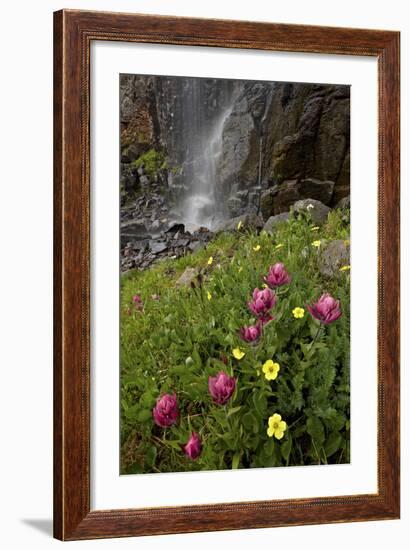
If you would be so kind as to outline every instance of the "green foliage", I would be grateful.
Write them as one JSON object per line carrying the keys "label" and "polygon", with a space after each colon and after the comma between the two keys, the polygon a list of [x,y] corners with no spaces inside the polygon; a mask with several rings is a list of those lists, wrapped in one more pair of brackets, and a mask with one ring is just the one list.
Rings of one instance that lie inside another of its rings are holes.
{"label": "green foliage", "polygon": [[138,168],[143,165],[146,173],[150,176],[154,176],[160,169],[165,169],[167,165],[166,159],[164,154],[162,151],[158,151],[154,149],[150,149],[150,150],[143,154],[137,159],[134,162],[135,167]]}
{"label": "green foliage", "polygon": [[[340,212],[332,212],[328,223],[317,229],[307,216],[300,216],[279,226],[273,236],[244,231],[220,234],[204,249],[176,260],[164,261],[145,271],[135,271],[123,277],[121,294],[121,473],[160,472],[337,463],[350,461],[349,448],[349,346],[350,314],[349,271],[344,271],[340,279],[324,280],[317,269],[318,250],[311,242],[320,239],[322,247],[327,241],[349,238],[349,225]],[[243,342],[238,333],[240,327],[255,322],[246,305],[254,288],[263,286],[261,278],[275,262],[283,262],[292,279],[291,283],[277,289],[277,303],[273,312],[276,318],[265,326],[263,336],[258,344],[253,346]],[[325,291],[341,301],[343,316],[331,325],[320,325],[307,311],[306,304],[317,300]],[[158,397],[166,392],[177,393],[180,414],[177,424],[165,429],[155,426],[151,412]],[[225,407],[213,403],[208,391],[208,377],[222,370],[237,378],[237,387],[232,398]],[[203,443],[202,455],[195,461],[188,460],[181,450],[192,430],[199,433]],[[281,440],[267,436],[268,419],[277,412],[288,425]],[[192,286],[177,288],[176,280],[188,266],[197,268],[199,275]],[[281,365],[276,380],[268,381],[261,370],[268,358]],[[291,312],[298,306],[306,309],[302,319],[295,318]],[[246,353],[239,361],[233,357],[232,350],[239,347]],[[142,308],[135,307],[132,299],[137,293],[142,299]]]}

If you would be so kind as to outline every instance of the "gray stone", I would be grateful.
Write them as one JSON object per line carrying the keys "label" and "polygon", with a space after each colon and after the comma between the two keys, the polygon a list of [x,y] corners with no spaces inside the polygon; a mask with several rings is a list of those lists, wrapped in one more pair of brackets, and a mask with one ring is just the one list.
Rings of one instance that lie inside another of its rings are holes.
{"label": "gray stone", "polygon": [[324,223],[327,219],[328,214],[331,209],[319,201],[309,198],[297,201],[293,206],[293,210],[296,212],[308,212],[311,217],[313,222],[319,225]]}
{"label": "gray stone", "polygon": [[334,277],[339,277],[343,275],[339,268],[350,264],[350,246],[345,240],[336,240],[331,242],[321,250],[319,251],[318,262],[319,271],[324,276],[329,278]]}
{"label": "gray stone", "polygon": [[340,209],[350,209],[350,194],[349,196],[343,197],[337,204],[335,208]]}
{"label": "gray stone", "polygon": [[185,270],[175,283],[177,287],[189,286],[194,280],[197,277],[198,273],[198,268],[188,267]]}
{"label": "gray stone", "polygon": [[245,215],[238,216],[229,220],[222,222],[215,228],[215,232],[218,233],[224,231],[237,231],[239,223],[241,222],[240,230],[248,229],[252,229],[258,231],[262,229],[264,224],[262,218],[254,214],[243,214]]}
{"label": "gray stone", "polygon": [[158,254],[168,249],[168,244],[165,242],[151,241],[150,244],[150,249],[152,254]]}
{"label": "gray stone", "polygon": [[278,224],[283,223],[289,220],[290,216],[290,212],[284,212],[273,216],[272,216],[268,219],[263,228],[266,232],[271,233]]}

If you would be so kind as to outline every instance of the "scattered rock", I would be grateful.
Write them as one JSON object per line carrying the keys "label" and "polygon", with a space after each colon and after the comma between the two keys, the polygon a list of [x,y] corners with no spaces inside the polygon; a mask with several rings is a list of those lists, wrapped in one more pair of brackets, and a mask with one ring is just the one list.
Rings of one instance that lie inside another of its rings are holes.
{"label": "scattered rock", "polygon": [[177,287],[189,286],[193,280],[197,277],[198,273],[198,268],[188,267],[185,270],[175,283]]}
{"label": "scattered rock", "polygon": [[152,254],[158,254],[168,249],[168,244],[165,242],[151,241],[150,244],[150,250]]}
{"label": "scattered rock", "polygon": [[304,211],[309,213],[314,223],[319,224],[323,224],[327,219],[328,214],[331,209],[319,201],[309,198],[297,201],[293,206],[293,211],[300,212]]}
{"label": "scattered rock", "polygon": [[339,268],[350,264],[350,246],[345,240],[336,240],[331,242],[319,252],[318,263],[319,270],[322,275],[326,277],[340,277],[342,273]]}
{"label": "scattered rock", "polygon": [[290,212],[283,212],[283,213],[272,216],[269,218],[263,227],[263,229],[269,233],[272,233],[273,229],[279,224],[289,220],[290,216]]}
{"label": "scattered rock", "polygon": [[335,208],[338,209],[350,209],[350,194],[349,196],[343,197],[337,204]]}

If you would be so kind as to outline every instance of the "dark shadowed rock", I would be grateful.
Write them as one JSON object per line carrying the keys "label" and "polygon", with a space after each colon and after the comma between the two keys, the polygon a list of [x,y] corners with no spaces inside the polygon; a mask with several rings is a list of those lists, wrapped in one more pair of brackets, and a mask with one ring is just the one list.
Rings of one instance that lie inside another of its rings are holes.
{"label": "dark shadowed rock", "polygon": [[196,268],[191,267],[187,267],[180,277],[179,278],[175,283],[177,287],[189,286],[194,280],[198,274],[198,269]]}
{"label": "dark shadowed rock", "polygon": [[175,234],[178,232],[182,232],[182,234],[185,230],[185,228],[184,224],[178,223],[172,223],[170,227],[167,229],[166,233],[171,234]]}
{"label": "dark shadowed rock", "polygon": [[319,252],[318,263],[319,270],[322,275],[326,277],[338,277],[343,275],[339,268],[350,264],[350,246],[345,240],[336,240],[331,242]]}
{"label": "dark shadowed rock", "polygon": [[349,196],[343,197],[337,204],[335,208],[340,209],[350,209],[350,194]]}
{"label": "dark shadowed rock", "polygon": [[263,229],[269,233],[271,233],[278,224],[283,223],[289,220],[290,216],[290,212],[283,212],[283,213],[272,216],[269,218],[263,227]]}
{"label": "dark shadowed rock", "polygon": [[296,180],[287,180],[268,189],[263,192],[261,198],[261,211],[265,220],[272,216],[283,212],[287,212],[294,203],[305,198],[309,198],[317,200],[328,205],[332,197],[334,186],[334,182],[330,181],[323,181],[313,178],[307,178],[300,181]]}
{"label": "dark shadowed rock", "polygon": [[240,223],[240,229],[253,229],[258,231],[262,229],[264,224],[262,218],[254,214],[243,214],[245,215],[238,216],[227,221],[220,223],[215,229],[215,233],[226,231],[234,231],[238,230],[238,226]]}
{"label": "dark shadowed rock", "polygon": [[333,181],[327,180],[323,181],[315,178],[307,178],[300,181],[299,188],[299,193],[302,198],[311,198],[319,201],[326,205],[328,205],[331,201],[335,184]]}
{"label": "dark shadowed rock", "polygon": [[308,199],[298,200],[293,206],[293,210],[296,212],[308,212],[310,215],[314,223],[319,224],[323,224],[327,219],[328,214],[331,209],[319,201],[309,198]]}

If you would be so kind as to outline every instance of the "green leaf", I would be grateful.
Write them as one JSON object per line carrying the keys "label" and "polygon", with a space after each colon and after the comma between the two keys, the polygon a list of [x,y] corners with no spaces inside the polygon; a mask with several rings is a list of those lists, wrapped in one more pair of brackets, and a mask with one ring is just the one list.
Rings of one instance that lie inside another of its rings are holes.
{"label": "green leaf", "polygon": [[232,408],[228,410],[227,416],[229,417],[240,410],[242,408],[241,406],[237,406],[237,407]]}
{"label": "green leaf", "polygon": [[324,448],[327,457],[328,457],[332,456],[340,447],[341,449],[343,439],[342,438],[341,434],[338,432],[332,432],[327,439],[325,443]]}
{"label": "green leaf", "polygon": [[136,416],[137,420],[140,422],[144,422],[148,420],[152,419],[152,410],[150,409],[141,409]]}
{"label": "green leaf", "polygon": [[236,452],[233,457],[232,460],[232,469],[238,469],[240,458],[240,452]]}
{"label": "green leaf", "polygon": [[290,454],[292,446],[292,439],[290,435],[290,433],[287,438],[281,445],[281,453],[283,457],[286,461],[288,461]]}
{"label": "green leaf", "polygon": [[312,438],[320,446],[322,445],[325,439],[324,427],[320,419],[316,417],[311,417],[307,419],[307,431]]}
{"label": "green leaf", "polygon": [[146,467],[150,468],[154,465],[157,454],[157,448],[154,446],[152,446],[147,449],[145,456],[145,463]]}

